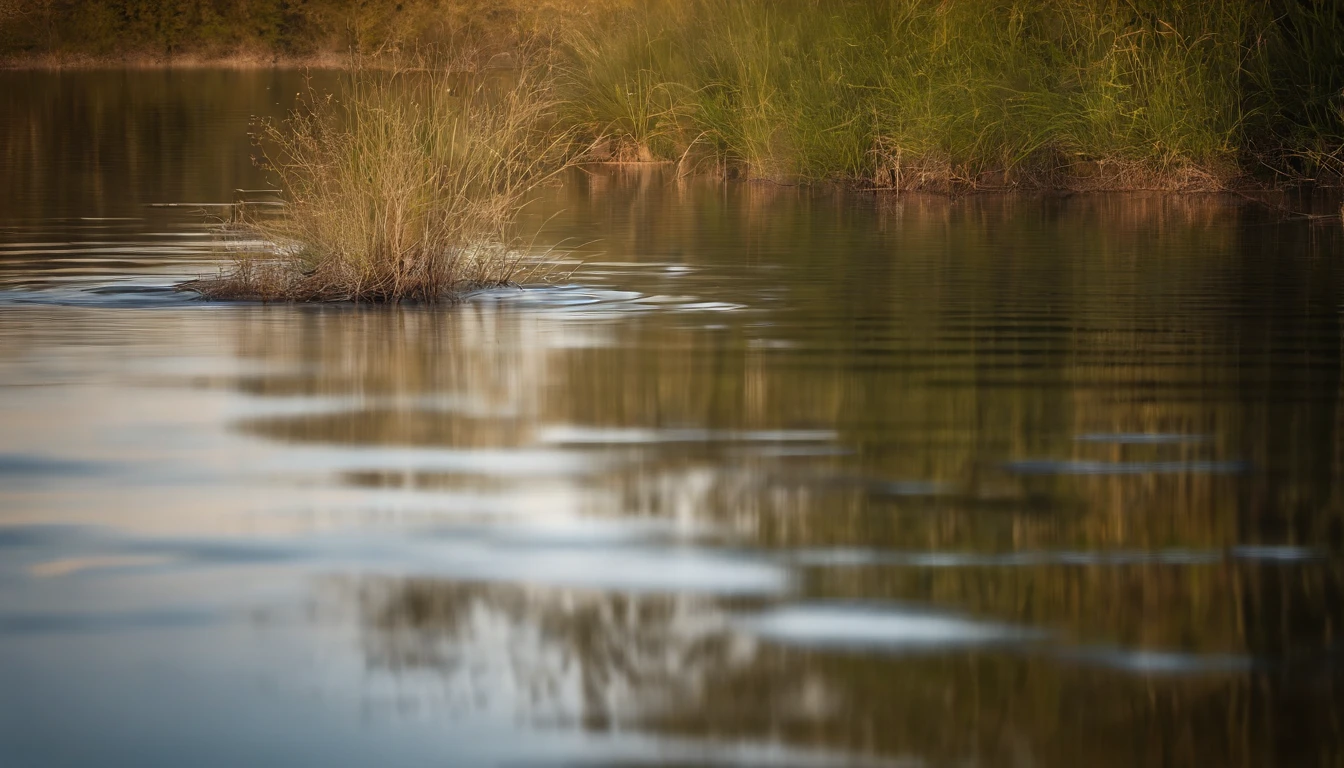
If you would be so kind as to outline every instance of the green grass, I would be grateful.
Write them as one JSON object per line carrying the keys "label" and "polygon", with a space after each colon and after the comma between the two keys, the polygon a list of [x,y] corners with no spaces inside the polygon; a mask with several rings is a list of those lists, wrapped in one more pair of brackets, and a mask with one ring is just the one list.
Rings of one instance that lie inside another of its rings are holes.
{"label": "green grass", "polygon": [[1012,186],[1207,187],[1225,184],[1270,158],[1281,167],[1289,156],[1316,170],[1338,163],[1344,99],[1336,82],[1344,69],[1344,18],[1333,4],[1303,0],[1283,14],[1260,3],[1224,0],[1199,4],[1103,0],[644,0],[570,44],[566,86],[572,117],[594,138],[639,148],[644,158],[706,160],[751,177],[784,180],[846,179],[895,188],[983,188]]}
{"label": "green grass", "polygon": [[251,0],[246,4],[216,0],[0,0],[0,60],[47,62],[73,57],[246,58],[325,56],[445,45],[476,52],[478,63],[537,37],[559,42],[567,53],[557,68],[564,106],[561,118],[587,135],[594,159],[686,161],[687,167],[782,181],[843,180],[895,188],[976,189],[1033,186],[1081,188],[1211,188],[1246,179],[1338,181],[1344,174],[1344,4],[1334,0],[654,0]]}

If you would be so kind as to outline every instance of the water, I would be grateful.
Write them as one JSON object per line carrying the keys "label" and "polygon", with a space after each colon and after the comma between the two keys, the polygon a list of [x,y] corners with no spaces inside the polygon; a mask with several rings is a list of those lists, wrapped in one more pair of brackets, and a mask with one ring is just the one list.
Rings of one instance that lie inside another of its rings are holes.
{"label": "water", "polygon": [[1236,199],[1162,196],[888,199],[799,188],[678,181],[658,170],[576,173],[528,213],[546,226],[539,242],[573,250],[539,288],[488,292],[454,307],[356,308],[208,304],[170,290],[173,282],[218,268],[212,225],[236,193],[267,181],[249,162],[249,116],[281,113],[303,80],[293,71],[0,74],[0,765],[129,765],[671,765],[1298,766],[1340,762],[1342,585],[1341,227],[1277,219]]}

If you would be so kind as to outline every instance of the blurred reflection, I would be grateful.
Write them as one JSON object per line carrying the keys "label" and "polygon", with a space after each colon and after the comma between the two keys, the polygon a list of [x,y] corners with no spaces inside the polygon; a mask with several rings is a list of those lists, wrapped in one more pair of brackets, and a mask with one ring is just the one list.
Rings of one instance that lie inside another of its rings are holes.
{"label": "blurred reflection", "polygon": [[[409,699],[413,709],[493,722],[495,742],[639,735],[656,743],[779,748],[776,764],[840,764],[864,756],[909,765],[1334,765],[1341,755],[1338,628],[1344,620],[1340,253],[1344,229],[1282,220],[1224,197],[882,198],[824,190],[672,178],[671,171],[585,170],[546,192],[526,215],[580,267],[570,278],[443,307],[217,306],[168,292],[171,281],[215,266],[205,217],[143,203],[219,203],[261,180],[246,159],[246,116],[278,109],[297,72],[186,73],[4,73],[0,117],[0,271],[0,482],[0,638],[20,649],[0,670],[33,696],[75,685],[117,702],[101,718],[148,716],[173,674],[100,683],[108,669],[158,669],[100,655],[120,647],[94,632],[130,632],[191,668],[236,678],[245,628],[283,635],[299,659],[355,636],[355,647],[309,663],[347,699]],[[366,740],[308,703],[238,692],[223,701],[265,701],[278,714],[300,714],[338,750]],[[280,630],[236,616],[283,616],[316,577],[354,624],[304,615]],[[313,745],[324,739],[270,739],[256,722],[224,760],[255,744]],[[763,763],[751,753],[684,753],[682,763]],[[229,641],[183,645],[172,632],[207,627]],[[131,726],[91,741],[143,752]],[[226,683],[185,680],[180,695],[206,701]]]}
{"label": "blurred reflection", "polygon": [[422,579],[371,581],[350,585],[364,615],[363,645],[370,663],[402,675],[426,670],[451,676],[447,703],[453,707],[502,709],[544,723],[580,723],[593,728],[629,728],[660,714],[699,709],[712,678],[751,664],[758,652],[754,642],[728,632],[728,613],[708,599],[682,596],[628,595],[510,586],[478,586]]}
{"label": "blurred reflection", "polygon": [[[576,515],[665,521],[728,552],[770,552],[798,573],[799,598],[846,603],[858,599],[957,611],[976,623],[1046,633],[1045,646],[964,648],[939,635],[948,652],[912,657],[875,650],[797,647],[744,632],[723,600],[415,580],[362,583],[366,654],[376,668],[450,675],[456,706],[512,709],[534,719],[711,739],[780,739],[793,746],[988,764],[1255,764],[1336,759],[1334,632],[1342,616],[1337,453],[1340,333],[1334,263],[1315,256],[1339,245],[1338,232],[1296,230],[1220,200],[864,201],[775,188],[670,186],[619,174],[582,179],[556,199],[558,234],[577,222],[607,221],[603,251],[639,255],[640,265],[599,262],[581,278],[598,297],[612,283],[635,296],[575,304],[557,294],[521,311],[506,302],[475,304],[453,313],[314,312],[293,335],[240,330],[238,355],[300,366],[304,374],[246,381],[247,391],[268,397],[352,395],[363,399],[345,409],[244,419],[244,432],[286,442],[501,450],[499,461],[540,448],[584,457],[595,470],[561,477]],[[428,491],[481,480],[452,473],[376,481]],[[894,631],[887,624],[840,624],[834,634]],[[611,317],[656,297],[661,309]],[[803,613],[802,624],[825,632],[825,618]],[[517,558],[518,580],[531,581],[527,558]],[[1266,268],[1264,252],[1295,253]]]}
{"label": "blurred reflection", "polygon": [[[266,177],[253,163],[249,126],[254,117],[281,117],[293,106],[295,93],[304,86],[304,73],[289,69],[127,69],[75,71],[19,70],[0,72],[0,169],[7,181],[0,189],[0,222],[31,225],[53,217],[134,217],[143,215],[143,204],[229,203],[235,189],[263,187]],[[334,75],[318,71],[313,77],[317,87],[329,86]]]}
{"label": "blurred reflection", "polygon": [[679,597],[643,597],[506,586],[473,586],[421,579],[344,583],[338,589],[358,602],[363,619],[362,645],[372,671],[397,677],[397,706],[446,713],[501,708],[538,725],[578,724],[596,731],[646,730],[673,740],[691,738],[707,743],[778,742],[790,748],[859,756],[920,756],[922,764],[1031,765],[1259,765],[1276,762],[1329,763],[1339,758],[1335,726],[1314,707],[1332,701],[1333,682],[1305,697],[1287,668],[1244,674],[1222,657],[1201,665],[1198,657],[1126,653],[1100,648],[1074,653],[955,650],[895,653],[813,650],[761,641],[742,633],[730,617],[744,608]]}

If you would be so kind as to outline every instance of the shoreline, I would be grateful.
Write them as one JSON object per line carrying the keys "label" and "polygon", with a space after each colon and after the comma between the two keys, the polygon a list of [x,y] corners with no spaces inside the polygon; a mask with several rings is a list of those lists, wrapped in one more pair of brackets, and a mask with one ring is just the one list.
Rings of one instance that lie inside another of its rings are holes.
{"label": "shoreline", "polygon": [[874,179],[860,178],[792,179],[727,172],[720,168],[682,173],[677,172],[678,162],[673,160],[634,161],[605,159],[585,159],[575,164],[579,168],[603,168],[638,172],[669,168],[681,179],[716,177],[723,183],[798,188],[831,188],[860,193],[891,196],[927,196],[952,199],[989,195],[1006,196],[1019,195],[1064,197],[1088,195],[1225,196],[1275,209],[1292,216],[1325,219],[1344,217],[1344,210],[1327,214],[1308,213],[1291,209],[1269,198],[1286,197],[1306,190],[1309,197],[1344,201],[1344,184],[1337,180],[1302,179],[1274,184],[1242,173],[1219,176],[1210,173],[1194,176],[1178,172],[1165,176],[1156,173],[1103,175],[1095,172],[1096,166],[1105,166],[1107,162],[1087,161],[1078,163],[1083,173],[1056,172],[1048,182],[1038,178],[1003,184],[1000,174],[988,174],[982,180],[940,179],[909,187],[898,187],[875,183]]}
{"label": "shoreline", "polygon": [[[725,182],[787,186],[832,186],[863,192],[888,195],[925,194],[954,198],[976,195],[1019,194],[1074,195],[1130,193],[1178,196],[1189,195],[1225,194],[1280,211],[1288,216],[1316,219],[1344,219],[1344,210],[1329,214],[1301,212],[1265,198],[1289,195],[1296,190],[1313,189],[1338,198],[1344,188],[1344,178],[1257,179],[1244,168],[1187,166],[1160,170],[1145,168],[1142,162],[1100,159],[1079,161],[1046,173],[1026,173],[1014,181],[1006,181],[1003,171],[989,172],[974,180],[927,170],[912,184],[893,175],[888,178],[798,178],[759,176],[744,167],[717,167],[691,171],[684,176],[721,176]],[[323,52],[298,56],[259,51],[237,51],[226,54],[132,54],[106,55],[42,53],[0,57],[0,72],[48,72],[114,70],[130,71],[307,69],[354,70],[371,62],[355,60],[350,52]],[[625,160],[608,157],[581,159],[579,165],[633,168],[678,167],[682,164],[673,159]]]}
{"label": "shoreline", "polygon": [[0,57],[0,71],[43,71],[121,69],[135,70],[172,69],[351,69],[351,53],[328,52],[304,55],[277,54],[268,52],[236,52],[228,54],[182,54],[178,55],[146,54],[95,55],[85,54],[30,54]]}

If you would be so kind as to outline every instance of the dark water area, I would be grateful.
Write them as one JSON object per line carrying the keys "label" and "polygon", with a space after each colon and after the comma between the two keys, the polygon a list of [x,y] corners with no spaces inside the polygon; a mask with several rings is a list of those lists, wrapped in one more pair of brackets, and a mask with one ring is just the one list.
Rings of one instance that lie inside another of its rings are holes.
{"label": "dark water area", "polygon": [[239,190],[266,186],[249,159],[249,118],[282,113],[304,81],[296,72],[195,70],[0,74],[0,765],[758,766],[1306,766],[1344,761],[1344,499],[1341,433],[1341,226],[1285,219],[1234,198],[1144,196],[893,198],[605,169],[572,174],[527,212],[551,251],[543,282],[442,307],[259,306],[200,302],[170,286],[223,263],[215,223]]}

